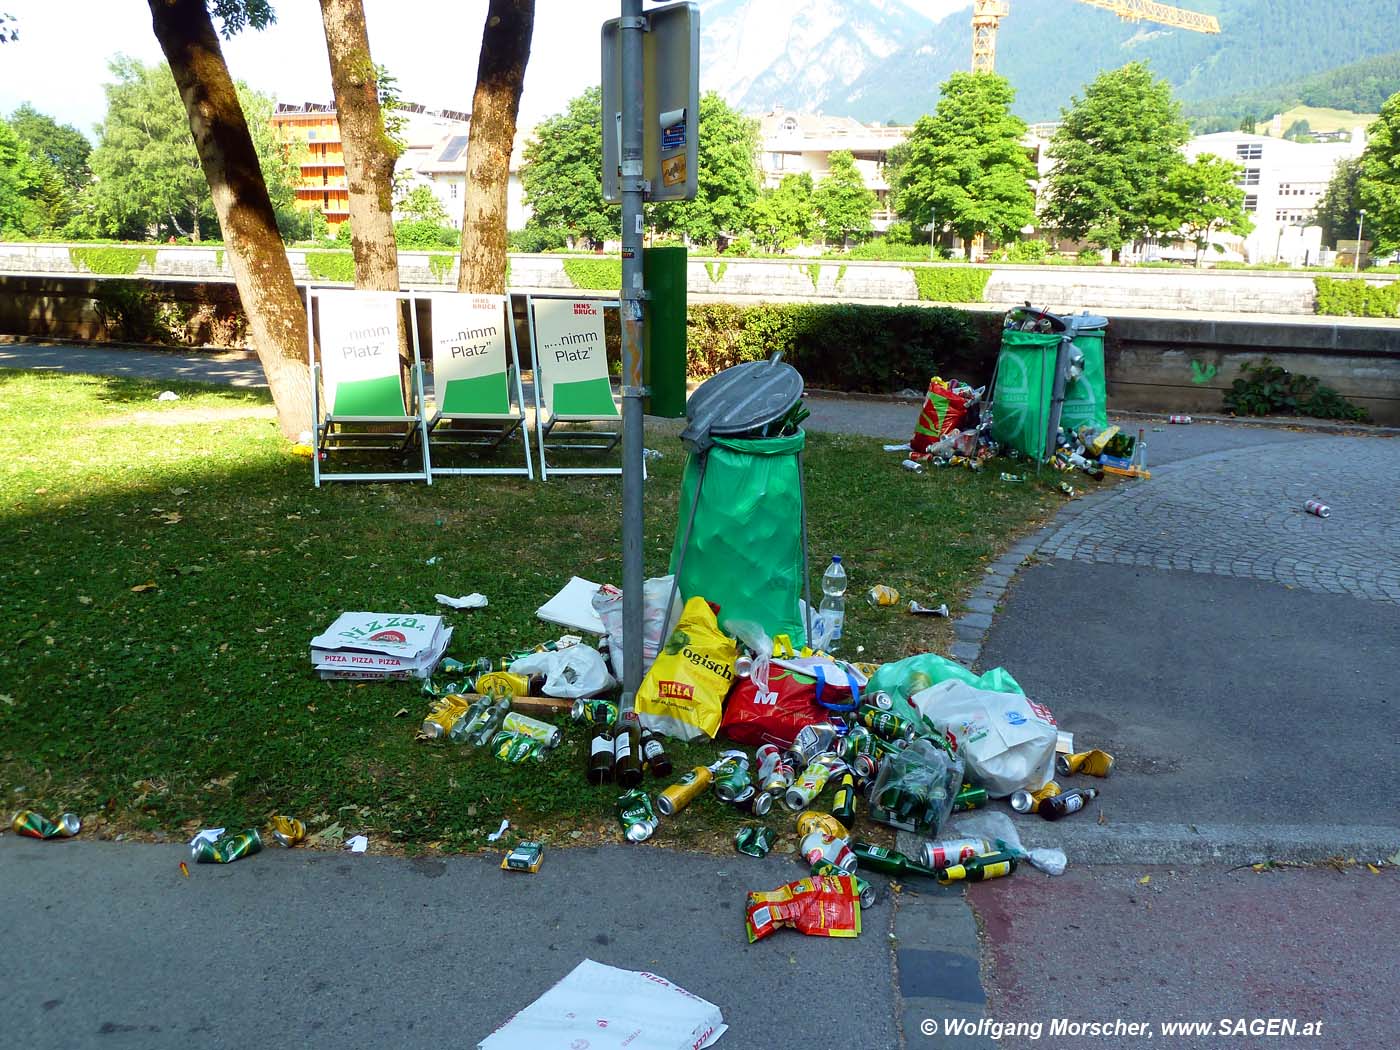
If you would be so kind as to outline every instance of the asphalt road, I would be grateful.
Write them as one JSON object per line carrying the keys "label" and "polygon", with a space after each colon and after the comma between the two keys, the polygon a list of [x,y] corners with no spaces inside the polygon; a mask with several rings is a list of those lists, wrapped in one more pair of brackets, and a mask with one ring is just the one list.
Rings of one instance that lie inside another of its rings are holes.
{"label": "asphalt road", "polygon": [[[896,1046],[899,1007],[890,938],[894,909],[889,898],[865,913],[864,933],[855,939],[807,937],[786,929],[750,946],[744,932],[744,898],[749,889],[769,889],[806,873],[788,858],[715,858],[634,846],[551,851],[536,875],[502,872],[495,856],[409,859],[270,849],[227,866],[191,864],[188,879],[177,868],[189,851],[180,845],[31,840],[0,836],[0,884],[6,888],[0,935],[6,953],[4,1044],[27,1050],[210,1048],[471,1047],[587,958],[623,968],[653,972],[720,1006],[729,1029],[718,1045],[725,1050],[766,1050],[778,1046]],[[908,896],[902,906],[917,912],[922,898]]]}

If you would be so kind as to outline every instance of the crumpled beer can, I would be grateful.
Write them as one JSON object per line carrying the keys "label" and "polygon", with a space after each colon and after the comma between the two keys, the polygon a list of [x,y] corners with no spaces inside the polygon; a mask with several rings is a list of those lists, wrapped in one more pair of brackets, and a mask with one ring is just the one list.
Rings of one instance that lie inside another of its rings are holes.
{"label": "crumpled beer can", "polygon": [[820,830],[815,830],[804,837],[799,848],[801,854],[812,865],[824,860],[834,865],[846,873],[853,873],[857,867],[857,858],[850,848],[847,839],[843,837],[833,837]]}
{"label": "crumpled beer can", "polygon": [[745,825],[739,829],[735,836],[735,844],[738,851],[747,855],[759,858],[765,857],[771,850],[774,844],[776,836],[772,829],[763,826]]}
{"label": "crumpled beer can", "polygon": [[231,863],[244,857],[261,851],[263,847],[261,836],[257,829],[248,829],[238,833],[225,835],[214,842],[202,839],[192,847],[193,859],[198,863]]}
{"label": "crumpled beer can", "polygon": [[617,806],[619,821],[623,827],[625,840],[635,843],[645,841],[654,833],[659,824],[650,796],[644,790],[634,789],[621,794],[617,800]]}
{"label": "crumpled beer can", "polygon": [[17,812],[12,821],[12,829],[18,834],[28,837],[42,839],[71,837],[77,835],[81,829],[81,822],[78,816],[71,812],[61,814],[57,822],[52,821],[31,809]]}
{"label": "crumpled beer can", "polygon": [[305,826],[300,820],[284,815],[277,815],[270,820],[270,829],[274,838],[281,846],[290,848],[305,840],[307,834]]}

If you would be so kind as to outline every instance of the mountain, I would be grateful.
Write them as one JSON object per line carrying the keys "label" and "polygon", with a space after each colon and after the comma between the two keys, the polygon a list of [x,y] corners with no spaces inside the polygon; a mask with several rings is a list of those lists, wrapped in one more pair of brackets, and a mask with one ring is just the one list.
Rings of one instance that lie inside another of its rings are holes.
{"label": "mountain", "polygon": [[[1178,98],[1192,105],[1281,87],[1395,50],[1394,38],[1376,28],[1394,24],[1397,0],[1350,0],[1342,5],[1309,0],[1180,0],[1177,5],[1217,15],[1223,31],[1217,36],[1119,20],[1112,12],[1072,0],[1009,0],[1010,14],[1002,21],[997,41],[997,71],[1008,77],[1017,91],[1016,112],[1030,122],[1055,119],[1098,73],[1140,59],[1172,84]],[[971,3],[935,5],[926,0],[919,6],[940,16],[935,21],[901,0],[713,0],[702,4],[702,78],[734,104],[753,112],[779,105],[872,121],[908,122],[936,106],[939,84],[953,72],[970,68]]]}
{"label": "mountain", "polygon": [[701,87],[716,90],[735,106],[749,112],[766,111],[776,105],[799,111],[829,110],[830,102],[847,94],[866,77],[874,74],[911,36],[931,33],[935,23],[901,0],[701,0]]}

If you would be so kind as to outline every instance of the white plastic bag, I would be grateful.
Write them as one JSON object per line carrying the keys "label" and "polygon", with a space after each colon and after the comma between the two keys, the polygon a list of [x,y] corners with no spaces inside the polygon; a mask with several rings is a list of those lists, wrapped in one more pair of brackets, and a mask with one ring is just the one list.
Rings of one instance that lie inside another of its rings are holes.
{"label": "white plastic bag", "polygon": [[908,701],[941,733],[949,735],[966,762],[968,777],[985,788],[991,797],[1005,797],[1020,789],[1037,790],[1053,778],[1057,725],[1049,709],[1019,694],[982,690],[952,678],[915,694]]}
{"label": "white plastic bag", "polygon": [[577,645],[561,650],[533,653],[510,664],[510,673],[526,675],[542,674],[547,677],[542,690],[546,696],[571,699],[596,696],[615,688],[617,684],[600,653],[589,646]]}
{"label": "white plastic bag", "polygon": [[563,1050],[586,1047],[590,1050],[616,1050],[646,1048],[653,1050],[696,1050],[711,1045],[727,1030],[718,1007],[656,975],[619,969],[586,959],[560,981],[478,1044],[478,1050]]}
{"label": "white plastic bag", "polygon": [[[642,667],[643,675],[650,668],[665,639],[669,637],[679,621],[683,606],[678,591],[672,604],[669,616],[664,616],[665,606],[672,593],[674,577],[669,575],[644,581],[643,594],[643,622]],[[603,585],[592,595],[592,607],[604,624],[613,670],[621,674],[623,667],[623,592],[612,585]]]}

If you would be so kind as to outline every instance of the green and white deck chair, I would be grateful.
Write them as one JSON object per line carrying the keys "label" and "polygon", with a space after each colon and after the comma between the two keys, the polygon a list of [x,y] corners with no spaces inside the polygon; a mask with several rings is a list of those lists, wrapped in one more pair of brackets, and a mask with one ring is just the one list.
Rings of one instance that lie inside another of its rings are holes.
{"label": "green and white deck chair", "polygon": [[[313,413],[316,430],[316,455],[312,456],[314,482],[318,488],[323,480],[356,481],[421,480],[432,482],[423,405],[422,369],[415,337],[412,341],[411,387],[407,406],[400,375],[398,340],[401,294],[393,292],[350,290],[314,290],[307,286],[308,352],[312,369]],[[385,452],[399,461],[402,469],[380,472],[323,470],[322,457],[328,462],[337,453]],[[319,360],[314,329],[319,331]],[[313,301],[320,309],[313,314]]]}
{"label": "green and white deck chair", "polygon": [[[427,293],[415,297],[429,302],[431,313],[434,411],[427,424],[427,433],[438,462],[431,470],[436,475],[459,474],[513,475],[534,476],[530,443],[525,425],[525,406],[514,326],[508,296],[457,293]],[[443,467],[441,452],[448,447],[468,447],[487,453],[495,451],[508,439],[518,433],[524,453],[524,466],[497,466]]]}
{"label": "green and white deck chair", "polygon": [[[526,299],[534,361],[534,392],[541,477],[546,479],[552,474],[621,474],[621,466],[550,467],[548,451],[586,450],[604,455],[616,447],[621,437],[621,413],[614,398],[606,355],[603,308],[619,306],[617,300],[531,296]],[[556,429],[560,423],[613,423],[613,429]]]}

